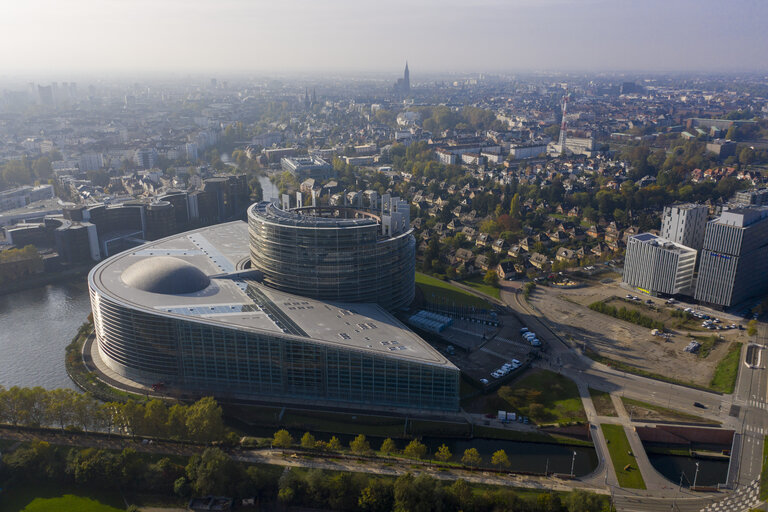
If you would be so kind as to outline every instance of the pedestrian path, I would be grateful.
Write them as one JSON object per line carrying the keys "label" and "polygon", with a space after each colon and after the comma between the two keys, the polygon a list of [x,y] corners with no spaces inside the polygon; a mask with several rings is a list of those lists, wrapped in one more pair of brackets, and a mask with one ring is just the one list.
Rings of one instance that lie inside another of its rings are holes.
{"label": "pedestrian path", "polygon": [[761,435],[767,435],[768,433],[768,427],[765,427],[753,425],[746,425],[745,430],[745,432],[753,433]]}
{"label": "pedestrian path", "polygon": [[746,512],[758,506],[762,502],[759,498],[759,479],[756,479],[748,485],[740,488],[722,500],[711,504],[701,510],[701,512]]}

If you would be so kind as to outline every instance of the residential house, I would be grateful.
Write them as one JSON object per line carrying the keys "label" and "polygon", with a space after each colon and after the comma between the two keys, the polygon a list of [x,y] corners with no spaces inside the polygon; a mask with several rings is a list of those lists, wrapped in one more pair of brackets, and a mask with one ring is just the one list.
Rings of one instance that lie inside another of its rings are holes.
{"label": "residential house", "polygon": [[514,263],[510,261],[503,261],[498,264],[496,269],[498,276],[502,279],[510,279],[515,277],[517,273],[514,267],[515,267]]}
{"label": "residential house", "polygon": [[502,253],[507,249],[507,245],[505,240],[501,239],[497,239],[497,240],[493,242],[492,247],[493,251],[498,254]]}
{"label": "residential house", "polygon": [[490,261],[488,257],[484,255],[478,255],[475,260],[475,265],[481,269],[486,271],[489,269],[490,265]]}
{"label": "residential house", "polygon": [[529,262],[535,267],[540,269],[544,269],[549,263],[548,258],[544,255],[535,251],[529,258]]}
{"label": "residential house", "polygon": [[556,260],[562,262],[566,262],[568,263],[575,262],[579,259],[576,251],[564,247],[560,247],[557,251],[556,256]]}

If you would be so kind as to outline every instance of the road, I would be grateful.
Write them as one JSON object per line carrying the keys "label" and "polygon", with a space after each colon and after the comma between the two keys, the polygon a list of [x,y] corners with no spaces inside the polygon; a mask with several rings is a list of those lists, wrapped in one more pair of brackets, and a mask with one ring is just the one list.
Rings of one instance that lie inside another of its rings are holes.
{"label": "road", "polygon": [[[743,350],[736,390],[732,395],[724,395],[660,381],[617,370],[598,363],[583,355],[577,339],[573,346],[567,342],[564,334],[556,331],[556,321],[550,321],[524,299],[519,289],[506,282],[502,284],[501,300],[516,312],[524,324],[535,330],[547,346],[547,352],[539,365],[561,373],[574,380],[579,387],[590,423],[598,424],[602,421],[623,424],[648,489],[640,491],[619,488],[609,460],[605,461],[607,450],[602,435],[596,435],[594,440],[601,462],[598,470],[586,479],[594,483],[600,480],[611,490],[617,510],[632,512],[636,511],[669,510],[691,511],[712,510],[747,511],[760,503],[757,497],[758,482],[763,462],[763,441],[768,432],[768,350],[760,349],[760,363],[756,368],[746,365],[747,350]],[[588,387],[609,392],[619,408],[623,409],[618,398],[626,397],[685,412],[722,423],[723,428],[733,429],[739,434],[731,463],[729,482],[734,491],[728,494],[704,494],[682,489],[663,478],[651,465],[633,428],[631,418],[607,419],[596,416],[588,393],[583,391]],[[761,322],[756,343],[768,347],[768,327]]]}

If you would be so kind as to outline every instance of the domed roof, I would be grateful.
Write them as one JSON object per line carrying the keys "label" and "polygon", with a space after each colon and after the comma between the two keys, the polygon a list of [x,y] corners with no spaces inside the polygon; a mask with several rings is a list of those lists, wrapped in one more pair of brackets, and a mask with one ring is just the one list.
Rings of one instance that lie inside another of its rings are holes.
{"label": "domed roof", "polygon": [[193,265],[179,258],[168,256],[157,256],[143,259],[131,265],[122,272],[121,279],[127,286],[154,293],[174,295],[194,293],[204,289],[210,284],[210,279],[199,269]]}

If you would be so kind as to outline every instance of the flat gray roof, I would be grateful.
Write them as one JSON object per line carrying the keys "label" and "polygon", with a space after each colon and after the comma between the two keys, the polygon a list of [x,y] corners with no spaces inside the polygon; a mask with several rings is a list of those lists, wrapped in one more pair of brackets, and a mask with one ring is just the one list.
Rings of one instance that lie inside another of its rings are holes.
{"label": "flat gray roof", "polygon": [[[132,308],[172,317],[180,317],[226,327],[278,335],[376,353],[380,355],[451,368],[456,367],[436,350],[377,304],[328,302],[281,292],[256,282],[240,269],[249,258],[248,227],[245,222],[238,221],[199,229],[143,245],[111,257],[95,267],[89,276],[90,284],[107,297]],[[210,285],[195,293],[176,295],[147,292],[127,285],[121,278],[124,271],[134,263],[157,256],[171,256],[191,264],[211,278]]]}

